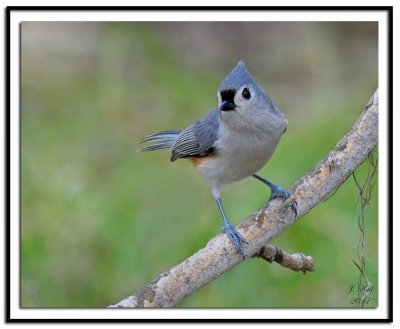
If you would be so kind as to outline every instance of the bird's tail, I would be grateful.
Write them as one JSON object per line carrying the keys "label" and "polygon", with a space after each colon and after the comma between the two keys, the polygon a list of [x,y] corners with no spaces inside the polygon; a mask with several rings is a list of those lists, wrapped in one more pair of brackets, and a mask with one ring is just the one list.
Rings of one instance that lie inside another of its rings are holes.
{"label": "bird's tail", "polygon": [[142,140],[141,144],[147,144],[140,148],[139,151],[145,152],[146,151],[151,151],[161,149],[167,149],[172,147],[181,132],[181,131],[176,130],[174,131],[163,131],[152,134],[147,136]]}

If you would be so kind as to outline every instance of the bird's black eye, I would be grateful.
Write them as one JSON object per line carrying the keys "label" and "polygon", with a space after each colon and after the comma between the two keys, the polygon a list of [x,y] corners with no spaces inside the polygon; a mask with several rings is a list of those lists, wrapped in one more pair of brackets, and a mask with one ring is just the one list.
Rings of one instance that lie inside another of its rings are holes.
{"label": "bird's black eye", "polygon": [[242,96],[246,99],[250,99],[251,95],[251,94],[248,88],[244,88],[242,92]]}

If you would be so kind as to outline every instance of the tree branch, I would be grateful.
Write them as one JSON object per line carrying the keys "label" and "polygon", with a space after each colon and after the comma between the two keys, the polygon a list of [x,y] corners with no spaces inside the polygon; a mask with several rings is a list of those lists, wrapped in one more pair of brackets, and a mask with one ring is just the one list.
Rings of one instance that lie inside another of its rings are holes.
{"label": "tree branch", "polygon": [[[257,256],[266,243],[292,225],[299,219],[334,192],[354,171],[367,157],[377,144],[378,140],[378,91],[376,91],[351,129],[340,141],[333,150],[308,173],[299,179],[291,188],[292,197],[283,202],[277,199],[272,200],[264,207],[242,222],[238,227],[239,232],[244,236],[249,243],[245,248],[246,259]],[[242,256],[238,253],[225,234],[220,234],[208,241],[206,246],[182,262],[162,274],[142,290],[110,307],[172,307],[186,297],[243,261]],[[294,199],[298,202],[298,215],[296,219],[290,205]]]}
{"label": "tree branch", "polygon": [[261,248],[261,250],[253,256],[256,257],[261,258],[270,263],[276,262],[282,266],[295,271],[302,271],[303,273],[310,272],[314,271],[314,264],[313,260],[311,256],[306,256],[301,253],[290,254],[285,251],[278,248],[272,245],[266,245]]}

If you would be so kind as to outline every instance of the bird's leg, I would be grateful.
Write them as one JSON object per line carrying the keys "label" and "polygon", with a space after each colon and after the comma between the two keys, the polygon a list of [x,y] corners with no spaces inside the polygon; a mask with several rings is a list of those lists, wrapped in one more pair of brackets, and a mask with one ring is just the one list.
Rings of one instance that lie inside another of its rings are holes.
{"label": "bird's leg", "polygon": [[[282,187],[271,182],[256,174],[254,174],[253,177],[262,182],[270,187],[271,191],[271,195],[269,199],[270,200],[278,197],[282,197],[286,199],[287,199],[291,196],[289,192],[285,189]],[[297,209],[298,211],[297,203],[298,202],[294,201],[291,206],[291,207],[295,214],[295,217],[297,217]]]}
{"label": "bird's leg", "polygon": [[241,242],[247,244],[249,244],[248,243],[245,238],[241,236],[241,235],[228,220],[226,215],[220,198],[216,197],[215,199],[222,216],[224,222],[224,226],[223,230],[227,235],[231,241],[238,251],[239,252],[240,252],[244,260],[245,254],[244,256],[244,251],[241,245]]}

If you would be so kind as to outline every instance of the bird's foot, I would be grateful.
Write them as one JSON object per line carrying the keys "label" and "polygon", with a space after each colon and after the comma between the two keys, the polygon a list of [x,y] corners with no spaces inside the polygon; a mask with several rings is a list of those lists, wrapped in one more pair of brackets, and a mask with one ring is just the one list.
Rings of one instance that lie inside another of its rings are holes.
{"label": "bird's foot", "polygon": [[[287,199],[291,197],[291,194],[287,190],[280,186],[272,183],[270,183],[271,193],[271,197],[270,195],[269,201],[273,199],[278,197],[282,197],[285,199]],[[295,214],[295,217],[297,217],[298,210],[297,201],[296,203],[295,199],[291,205],[291,207]]]}
{"label": "bird's foot", "polygon": [[248,244],[248,243],[244,237],[235,229],[233,225],[228,222],[229,223],[225,223],[223,230],[227,235],[237,250],[243,257],[243,259],[245,258],[244,251],[241,245],[241,243]]}

